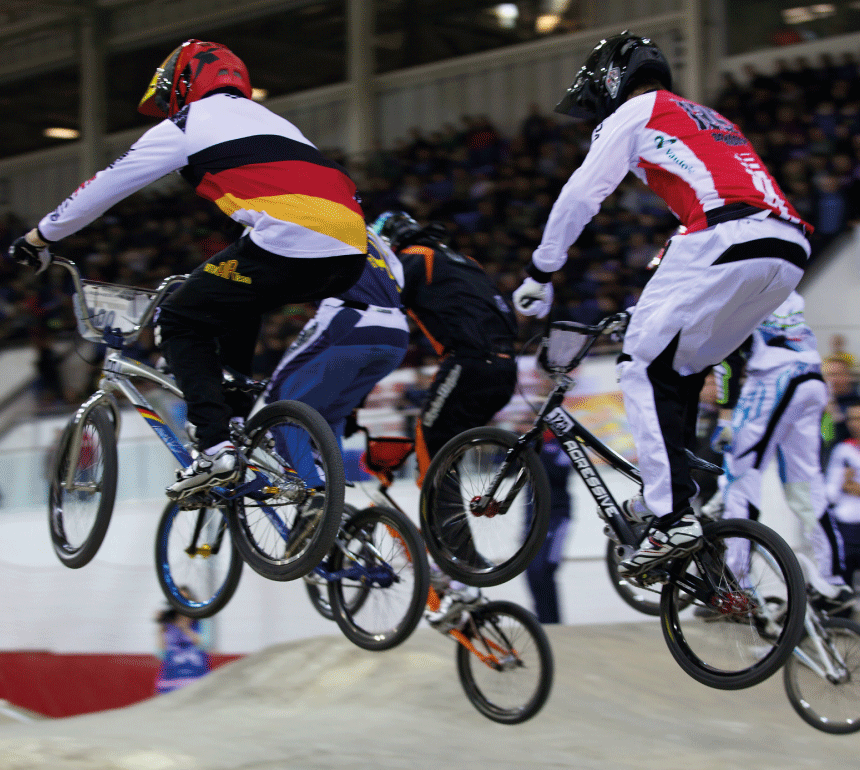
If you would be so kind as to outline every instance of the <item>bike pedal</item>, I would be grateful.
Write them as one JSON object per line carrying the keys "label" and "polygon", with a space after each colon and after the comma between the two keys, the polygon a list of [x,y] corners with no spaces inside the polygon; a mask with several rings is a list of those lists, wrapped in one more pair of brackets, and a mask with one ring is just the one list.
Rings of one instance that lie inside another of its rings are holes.
{"label": "bike pedal", "polygon": [[[180,493],[171,492],[169,488],[166,491],[167,497],[182,506],[186,506],[196,508],[205,507],[211,504],[213,500],[211,492],[219,488],[224,488],[224,484],[223,480],[213,479],[211,481],[187,491],[184,495]],[[226,482],[230,484],[234,482]]]}
{"label": "bike pedal", "polygon": [[195,510],[206,507],[211,507],[213,502],[211,497],[200,494],[194,494],[178,499],[176,502],[180,510]]}

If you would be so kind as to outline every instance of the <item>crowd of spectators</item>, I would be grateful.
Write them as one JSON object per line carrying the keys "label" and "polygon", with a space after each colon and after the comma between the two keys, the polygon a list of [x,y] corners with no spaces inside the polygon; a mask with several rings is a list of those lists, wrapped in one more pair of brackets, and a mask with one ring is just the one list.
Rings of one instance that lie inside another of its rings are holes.
{"label": "crowd of spectators", "polygon": [[[348,167],[356,179],[368,221],[389,208],[405,209],[422,222],[433,220],[446,224],[453,248],[479,261],[507,296],[517,287],[558,192],[586,155],[593,126],[564,119],[534,104],[514,135],[505,136],[485,117],[465,116],[459,123],[428,132],[416,129],[392,148],[379,148],[357,163],[336,152],[327,153]],[[817,67],[802,59],[778,62],[775,74],[765,75],[748,66],[743,83],[728,74],[713,106],[741,127],[802,216],[815,225],[814,256],[850,224],[860,222],[860,74],[855,57],[845,54],[837,60],[825,54]],[[187,272],[238,236],[237,226],[188,190],[142,192],[120,203],[97,222],[59,244],[59,252],[77,262],[90,279],[151,287],[170,274]],[[651,273],[646,268],[678,224],[661,200],[631,176],[610,196],[569,253],[569,261],[555,279],[559,316],[588,323],[633,304]],[[0,264],[0,340],[30,340],[40,351],[38,372],[43,404],[74,403],[83,395],[61,382],[53,339],[74,327],[65,272],[55,271],[37,280],[13,264]],[[258,346],[255,374],[266,377],[313,309],[293,305],[267,318]],[[30,225],[9,214],[0,220],[0,248]],[[429,351],[418,332],[406,364],[417,364]],[[531,338],[539,326],[532,320],[524,321],[520,340]],[[157,355],[146,337],[138,354],[144,357]]]}

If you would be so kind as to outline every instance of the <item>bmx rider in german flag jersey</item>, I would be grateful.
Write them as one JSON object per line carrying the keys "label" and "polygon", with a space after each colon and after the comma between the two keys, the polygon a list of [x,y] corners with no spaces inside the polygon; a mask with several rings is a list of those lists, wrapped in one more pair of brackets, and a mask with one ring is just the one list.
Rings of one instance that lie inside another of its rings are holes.
{"label": "bmx rider in german flag jersey", "polygon": [[124,155],[84,184],[10,248],[10,257],[44,270],[51,258],[47,246],[81,229],[125,197],[175,170],[193,186],[196,193],[248,228],[245,235],[193,271],[185,283],[162,304],[156,317],[162,351],[188,404],[189,433],[201,452],[167,491],[176,500],[207,487],[232,481],[241,474],[240,462],[229,437],[229,422],[235,411],[251,405],[228,404],[222,389],[223,364],[249,376],[262,314],[289,303],[319,300],[345,292],[358,280],[366,264],[367,238],[363,214],[355,193],[355,185],[342,167],[326,158],[293,124],[251,100],[250,80],[244,62],[225,46],[192,39],[177,47],[157,70],[138,108],[145,115],[166,118],[145,133]]}

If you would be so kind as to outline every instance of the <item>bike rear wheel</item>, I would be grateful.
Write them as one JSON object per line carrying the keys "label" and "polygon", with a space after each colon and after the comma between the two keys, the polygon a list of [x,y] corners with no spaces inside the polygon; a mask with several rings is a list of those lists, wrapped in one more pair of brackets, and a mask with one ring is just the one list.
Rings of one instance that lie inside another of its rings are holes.
{"label": "bike rear wheel", "polygon": [[419,622],[426,605],[429,587],[429,567],[425,547],[417,528],[402,512],[382,506],[373,506],[357,513],[344,525],[330,560],[331,571],[354,569],[357,575],[329,582],[329,601],[335,621],[348,639],[361,648],[374,651],[392,649],[409,637]]}
{"label": "bike rear wheel", "polygon": [[188,617],[205,618],[216,614],[230,601],[239,583],[243,564],[241,557],[231,538],[227,512],[222,508],[204,508],[184,510],[171,501],[164,510],[156,533],[155,546],[156,573],[163,593],[172,607]]}
{"label": "bike rear wheel", "polygon": [[[316,568],[303,578],[308,596],[314,609],[323,617],[328,620],[335,620],[328,597],[328,581],[316,573]],[[369,591],[368,588],[364,591],[356,591],[351,603],[351,609],[356,612]],[[350,504],[345,504],[342,519],[344,523],[359,510]],[[337,547],[336,544],[325,560],[318,566],[324,566],[331,572],[331,558]]]}
{"label": "bike rear wheel", "polygon": [[325,420],[311,407],[296,401],[279,401],[266,406],[248,420],[245,431],[251,441],[245,452],[250,463],[244,480],[249,481],[257,472],[266,476],[266,486],[258,496],[245,495],[230,512],[230,523],[234,542],[246,563],[259,574],[271,580],[286,581],[302,577],[316,567],[333,545],[340,523],[344,500],[344,473],[342,456],[334,435]]}
{"label": "bike rear wheel", "polygon": [[[534,558],[546,538],[549,522],[550,491],[546,472],[533,448],[524,450],[512,464],[506,465],[506,455],[517,443],[518,437],[507,431],[491,427],[480,427],[463,432],[443,446],[428,468],[421,494],[421,525],[427,547],[437,565],[450,576],[469,585],[483,587],[499,585],[520,574]],[[480,513],[473,510],[474,504],[484,495],[499,472],[504,469],[505,473],[495,496]]]}
{"label": "bike rear wheel", "polygon": [[[708,686],[728,690],[750,687],[767,679],[785,663],[802,636],[806,604],[805,583],[796,557],[782,538],[771,529],[757,522],[743,519],[727,519],[703,525],[704,545],[695,553],[677,560],[667,567],[672,578],[663,586],[661,597],[662,630],[667,644],[674,658],[691,677]],[[708,602],[695,598],[693,613],[680,614],[690,594],[681,587],[685,582],[711,594]]]}
{"label": "bike rear wheel", "polygon": [[470,619],[460,632],[451,632],[460,643],[457,648],[457,668],[459,677],[467,698],[481,714],[493,721],[505,724],[517,724],[528,720],[540,711],[549,696],[554,674],[554,661],[548,637],[536,617],[520,605],[505,601],[491,601],[469,611]]}
{"label": "bike rear wheel", "polygon": [[[74,425],[71,420],[62,433],[52,465],[49,493],[48,514],[49,529],[54,550],[63,565],[75,569],[85,566],[95,557],[106,535],[114,507],[118,469],[116,437],[113,423],[106,408],[97,405],[84,417],[82,438],[78,457],[73,460],[70,456]],[[73,489],[66,489],[66,478],[70,462],[74,462]]]}
{"label": "bike rear wheel", "polygon": [[[813,664],[822,669],[819,673],[802,661],[796,652],[786,663],[783,670],[784,686],[791,705],[801,718],[816,729],[832,734],[846,734],[860,731],[860,624],[844,618],[830,618],[821,620],[823,633],[820,639],[822,646],[821,651],[811,637],[805,634],[797,649],[807,655]],[[837,674],[835,681],[825,674],[824,655]]]}

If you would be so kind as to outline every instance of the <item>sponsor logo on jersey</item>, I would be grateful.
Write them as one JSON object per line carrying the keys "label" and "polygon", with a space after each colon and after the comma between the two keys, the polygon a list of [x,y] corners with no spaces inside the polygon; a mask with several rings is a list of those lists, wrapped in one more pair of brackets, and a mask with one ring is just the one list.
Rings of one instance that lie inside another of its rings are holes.
{"label": "sponsor logo on jersey", "polygon": [[747,143],[747,141],[741,134],[717,131],[713,131],[710,135],[713,139],[728,145],[733,146],[743,145]]}
{"label": "sponsor logo on jersey", "polygon": [[691,102],[680,97],[675,97],[673,100],[679,105],[696,124],[700,130],[718,130],[731,133],[737,133],[737,129],[735,125],[711,108]]}
{"label": "sponsor logo on jersey", "polygon": [[394,281],[394,276],[385,260],[382,256],[376,257],[369,253],[366,261],[374,268],[385,271],[390,279]]}
{"label": "sponsor logo on jersey", "polygon": [[303,328],[289,348],[288,352],[292,353],[303,345],[314,336],[319,324],[314,320]]}
{"label": "sponsor logo on jersey", "polygon": [[674,138],[662,136],[657,136],[655,139],[656,148],[663,149],[664,145],[666,148],[665,153],[672,161],[682,168],[689,171],[691,167],[689,163],[679,157],[672,148],[672,145],[677,142],[677,138]]}

